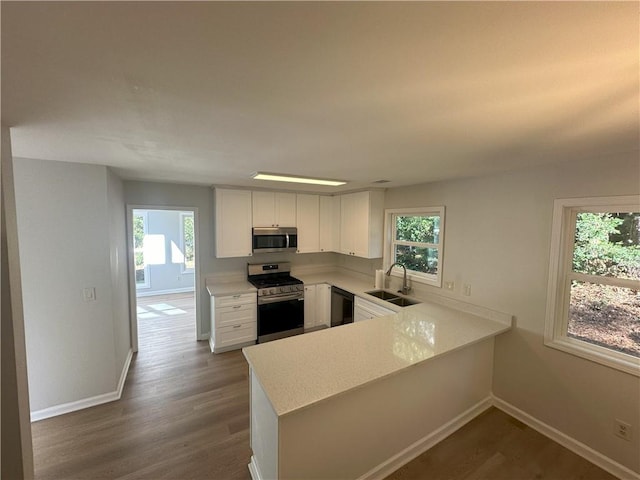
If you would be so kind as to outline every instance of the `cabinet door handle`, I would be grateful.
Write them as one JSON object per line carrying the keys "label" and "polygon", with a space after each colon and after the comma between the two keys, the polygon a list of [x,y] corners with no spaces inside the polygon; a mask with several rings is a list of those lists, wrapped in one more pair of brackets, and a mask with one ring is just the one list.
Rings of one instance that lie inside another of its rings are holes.
{"label": "cabinet door handle", "polygon": [[241,294],[236,294],[232,296],[234,297],[232,298],[240,298]]}
{"label": "cabinet door handle", "polygon": [[234,325],[233,327],[234,329],[239,328],[243,325],[239,324],[238,325]]}
{"label": "cabinet door handle", "polygon": [[234,309],[238,309],[241,308],[241,305],[237,305],[233,306]]}

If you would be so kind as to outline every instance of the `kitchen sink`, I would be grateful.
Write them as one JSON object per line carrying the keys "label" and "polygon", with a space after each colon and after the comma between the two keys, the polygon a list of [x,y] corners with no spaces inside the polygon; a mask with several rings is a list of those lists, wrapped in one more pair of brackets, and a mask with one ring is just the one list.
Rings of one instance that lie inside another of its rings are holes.
{"label": "kitchen sink", "polygon": [[398,294],[384,290],[375,290],[366,292],[364,292],[370,295],[374,296],[383,300],[388,300],[392,299],[399,298]]}
{"label": "kitchen sink", "polygon": [[400,296],[396,293],[384,290],[374,290],[372,291],[364,292],[398,306],[404,307],[421,303],[421,302],[404,297]]}
{"label": "kitchen sink", "polygon": [[402,297],[398,297],[387,300],[388,302],[398,306],[404,307],[417,304],[421,302]]}

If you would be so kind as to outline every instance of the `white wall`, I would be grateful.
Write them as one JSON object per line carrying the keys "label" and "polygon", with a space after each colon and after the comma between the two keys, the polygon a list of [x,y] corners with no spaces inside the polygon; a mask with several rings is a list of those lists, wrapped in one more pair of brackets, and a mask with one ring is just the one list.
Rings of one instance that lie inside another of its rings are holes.
{"label": "white wall", "polygon": [[124,199],[124,188],[122,180],[107,168],[107,194],[109,221],[111,290],[112,298],[115,358],[115,365],[116,373],[122,372],[131,346],[131,338],[128,281],[129,283],[126,228],[126,211]]}
{"label": "white wall", "polygon": [[[496,339],[493,390],[495,395],[518,408],[634,471],[640,472],[640,434],[636,434],[630,443],[613,436],[613,420],[620,419],[633,425],[636,433],[640,433],[640,378],[544,346],[543,338],[553,202],[555,198],[633,194],[640,192],[640,164],[637,151],[626,155],[539,168],[478,178],[391,189],[387,191],[385,208],[445,205],[446,211],[443,280],[454,280],[457,288],[453,294],[443,289],[424,287],[418,289],[450,296],[515,315],[517,324],[514,330]],[[460,296],[463,282],[471,285],[472,297]]]}
{"label": "white wall", "polygon": [[174,262],[173,253],[174,247],[180,249],[182,244],[181,233],[181,210],[147,210],[147,235],[162,235],[165,261],[158,264],[151,264],[147,266],[149,287],[137,287],[137,295],[150,295],[175,291],[186,291],[195,289],[195,272],[183,272],[184,262]]}
{"label": "white wall", "polygon": [[[126,286],[126,256],[124,252],[122,185],[105,167],[61,162],[15,159],[16,197],[22,278],[31,412],[50,412],[78,402],[90,402],[97,397],[115,392],[128,351],[128,316]],[[84,301],[83,288],[96,288],[96,301]]]}

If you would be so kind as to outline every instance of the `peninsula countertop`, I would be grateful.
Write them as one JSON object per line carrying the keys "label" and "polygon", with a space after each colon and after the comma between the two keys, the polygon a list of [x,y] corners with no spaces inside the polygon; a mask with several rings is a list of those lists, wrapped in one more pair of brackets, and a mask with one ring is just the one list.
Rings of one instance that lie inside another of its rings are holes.
{"label": "peninsula countertop", "polygon": [[310,406],[366,384],[400,372],[413,366],[495,336],[510,329],[512,322],[500,322],[432,302],[426,302],[404,308],[396,314],[345,325],[244,348],[243,352],[254,374],[262,386],[277,416],[282,416]]}

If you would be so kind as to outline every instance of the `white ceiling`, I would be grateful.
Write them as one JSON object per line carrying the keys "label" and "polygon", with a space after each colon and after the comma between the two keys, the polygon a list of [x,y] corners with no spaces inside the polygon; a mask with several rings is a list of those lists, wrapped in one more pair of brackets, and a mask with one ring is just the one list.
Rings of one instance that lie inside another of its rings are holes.
{"label": "white ceiling", "polygon": [[370,186],[375,180],[391,180],[386,186],[397,186],[519,168],[540,163],[583,159],[639,149],[639,2],[498,3],[376,2],[282,2],[2,2],[2,122],[12,127],[13,156],[110,165],[124,178],[199,184],[274,186],[250,178],[251,172],[262,171],[345,179],[352,183],[340,188],[317,187],[304,190],[337,191]]}

